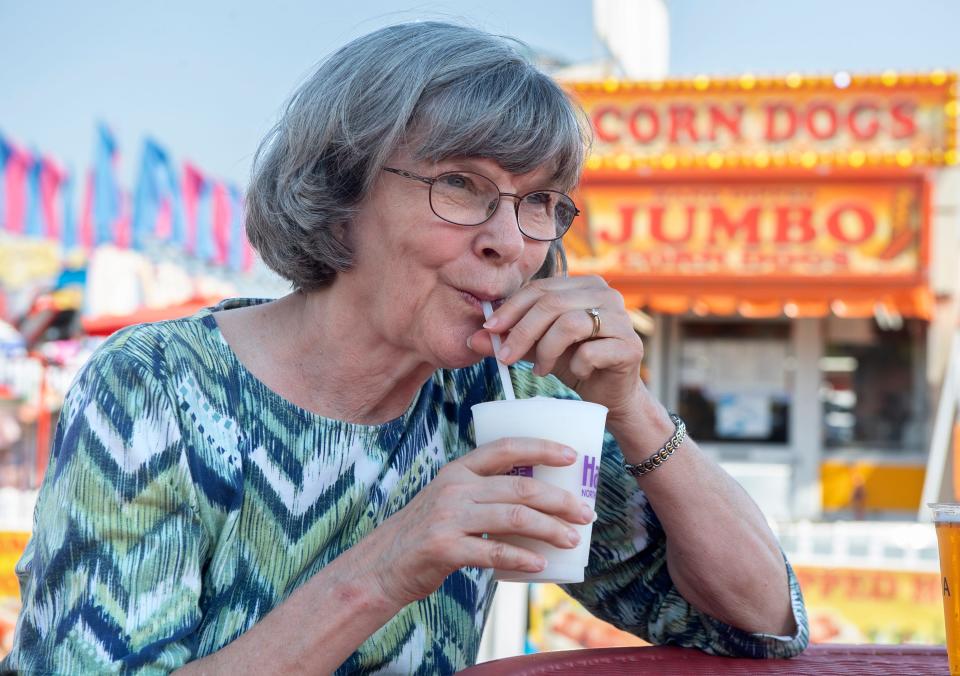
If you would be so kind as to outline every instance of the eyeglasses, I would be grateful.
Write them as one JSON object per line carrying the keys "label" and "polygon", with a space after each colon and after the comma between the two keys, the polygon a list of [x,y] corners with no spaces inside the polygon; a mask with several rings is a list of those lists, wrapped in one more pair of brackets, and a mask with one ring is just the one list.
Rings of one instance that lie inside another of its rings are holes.
{"label": "eyeglasses", "polygon": [[524,236],[537,241],[552,241],[561,238],[570,227],[574,219],[580,212],[571,198],[563,192],[551,190],[538,190],[522,195],[502,192],[492,180],[480,174],[467,171],[444,172],[433,178],[420,176],[404,170],[386,167],[384,171],[428,184],[430,188],[429,200],[431,208],[435,215],[448,222],[466,226],[480,225],[490,219],[497,210],[501,197],[515,197],[515,211],[519,229]]}

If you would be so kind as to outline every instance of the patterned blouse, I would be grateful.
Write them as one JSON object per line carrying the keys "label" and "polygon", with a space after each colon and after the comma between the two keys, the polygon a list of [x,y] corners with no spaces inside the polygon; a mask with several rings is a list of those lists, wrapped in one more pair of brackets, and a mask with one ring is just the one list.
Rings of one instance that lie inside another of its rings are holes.
{"label": "patterned blouse", "polygon": [[[475,447],[470,405],[501,396],[495,364],[489,359],[469,368],[436,371],[401,417],[381,425],[361,425],[320,417],[285,400],[246,370],[220,334],[212,312],[264,301],[233,299],[186,319],[130,327],[111,337],[84,367],[65,401],[35,515],[33,537],[17,567],[23,605],[11,653],[0,665],[0,672],[83,674],[128,671],[164,673],[219,650],[244,633],[299,586],[409,502],[448,463]],[[698,612],[679,595],[667,571],[664,531],[636,482],[621,469],[622,454],[608,433],[602,457],[598,503],[586,580],[565,589],[596,615],[653,643],[696,647],[714,654],[782,658],[802,652],[809,638],[806,614],[797,580],[787,563],[797,633],[788,637],[746,633]],[[491,569],[465,568],[452,573],[434,594],[407,606],[357,649],[336,673],[447,674],[473,664],[495,588]],[[528,363],[510,370],[518,396],[577,397],[557,380],[534,376]]]}

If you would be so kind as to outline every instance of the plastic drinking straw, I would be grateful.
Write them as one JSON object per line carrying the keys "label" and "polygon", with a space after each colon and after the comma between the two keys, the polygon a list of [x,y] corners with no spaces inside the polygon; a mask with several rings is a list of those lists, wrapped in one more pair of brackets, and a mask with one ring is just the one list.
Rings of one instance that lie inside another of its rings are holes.
{"label": "plastic drinking straw", "polygon": [[[497,362],[498,370],[506,400],[513,400],[516,398],[507,367],[504,363],[499,360],[499,354],[501,347],[501,342],[498,334],[492,333],[490,334]],[[483,311],[485,319],[489,319],[493,312],[492,304],[488,301],[481,301]]]}

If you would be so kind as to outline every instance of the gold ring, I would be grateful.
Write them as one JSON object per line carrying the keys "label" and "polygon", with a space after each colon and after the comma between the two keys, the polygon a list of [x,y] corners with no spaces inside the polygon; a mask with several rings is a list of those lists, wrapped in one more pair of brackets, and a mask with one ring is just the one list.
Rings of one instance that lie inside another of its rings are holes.
{"label": "gold ring", "polygon": [[587,340],[591,340],[597,337],[601,329],[601,321],[599,308],[591,308],[584,311],[592,318],[593,326],[590,335]]}

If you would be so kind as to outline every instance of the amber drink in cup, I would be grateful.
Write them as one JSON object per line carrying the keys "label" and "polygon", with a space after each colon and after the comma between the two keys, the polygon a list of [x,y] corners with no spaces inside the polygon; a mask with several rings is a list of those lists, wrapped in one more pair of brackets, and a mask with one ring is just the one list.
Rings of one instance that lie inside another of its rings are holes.
{"label": "amber drink in cup", "polygon": [[934,520],[938,541],[942,592],[945,622],[946,640],[950,671],[951,676],[960,676],[960,504],[950,504],[941,503],[929,505],[933,512]]}

